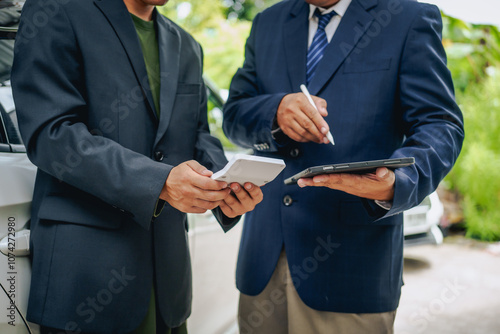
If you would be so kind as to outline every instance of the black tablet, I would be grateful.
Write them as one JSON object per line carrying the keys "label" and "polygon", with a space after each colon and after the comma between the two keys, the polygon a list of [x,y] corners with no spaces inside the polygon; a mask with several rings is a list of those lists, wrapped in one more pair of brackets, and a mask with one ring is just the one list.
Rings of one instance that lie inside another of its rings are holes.
{"label": "black tablet", "polygon": [[407,158],[401,158],[377,160],[347,163],[332,164],[328,165],[310,167],[292,176],[284,181],[285,184],[294,184],[301,178],[309,178],[320,174],[341,173],[356,173],[361,174],[373,172],[380,167],[386,167],[392,169],[408,166],[414,164],[415,160],[412,156]]}

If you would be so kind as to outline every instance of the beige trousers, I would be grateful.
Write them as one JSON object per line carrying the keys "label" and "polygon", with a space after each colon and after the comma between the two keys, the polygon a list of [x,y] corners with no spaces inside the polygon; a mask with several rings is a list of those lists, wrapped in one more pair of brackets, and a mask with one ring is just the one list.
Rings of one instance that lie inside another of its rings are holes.
{"label": "beige trousers", "polygon": [[372,313],[356,314],[319,311],[312,309],[303,303],[294,286],[291,279],[285,252],[283,251],[280,256],[277,266],[266,288],[258,296],[240,295],[238,321],[241,334],[320,334],[361,334],[365,333],[374,334],[392,334],[396,311],[381,313]]}

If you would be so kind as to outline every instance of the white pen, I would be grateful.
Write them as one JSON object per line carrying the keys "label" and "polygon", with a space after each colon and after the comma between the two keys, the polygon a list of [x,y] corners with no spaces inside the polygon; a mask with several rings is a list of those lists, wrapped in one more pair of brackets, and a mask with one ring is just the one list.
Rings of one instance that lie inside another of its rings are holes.
{"label": "white pen", "polygon": [[[307,88],[304,84],[301,84],[300,87],[301,90],[305,95],[312,106],[319,112]],[[328,131],[328,132],[326,135],[327,138],[333,146],[335,143],[332,135],[330,131]]]}

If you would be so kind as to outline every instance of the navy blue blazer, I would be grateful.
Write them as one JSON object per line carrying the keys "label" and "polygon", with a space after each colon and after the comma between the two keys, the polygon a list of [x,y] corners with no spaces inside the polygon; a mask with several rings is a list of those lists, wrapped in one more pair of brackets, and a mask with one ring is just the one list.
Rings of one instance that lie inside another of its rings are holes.
{"label": "navy blue blazer", "polygon": [[[231,140],[244,147],[254,148],[257,155],[284,159],[287,166],[277,179],[263,188],[264,199],[253,212],[247,214],[241,242],[236,275],[237,286],[242,293],[256,295],[262,291],[271,277],[281,250],[285,248],[294,285],[303,301],[316,310],[355,313],[387,312],[397,309],[402,284],[403,250],[403,211],[418,204],[435,189],[452,167],[459,154],[464,136],[462,115],[454,100],[453,86],[441,40],[442,23],[439,10],[434,6],[406,0],[353,0],[341,21],[308,88],[310,93],[327,100],[329,113],[326,118],[336,142],[336,146],[313,143],[299,143],[286,138],[276,141],[271,137],[271,128],[279,103],[285,94],[300,92],[299,87],[305,80],[309,6],[302,0],[288,0],[279,3],[256,16],[246,45],[244,66],[237,71],[231,85],[229,98],[224,111],[224,131]],[[283,180],[310,166],[325,164],[398,157],[415,157],[416,165],[396,170],[395,192],[392,209],[386,212],[370,201],[327,188],[302,188],[283,184]]]}
{"label": "navy blue blazer", "polygon": [[[215,172],[227,163],[220,142],[209,134],[206,109],[207,97],[202,78],[202,49],[192,37],[168,19],[158,14],[156,18],[161,76],[160,118],[157,118],[143,57],[133,22],[123,0],[28,0],[24,7],[15,49],[12,85],[21,130],[29,158],[38,166],[31,220],[32,279],[28,310],[28,320],[50,327],[94,333],[129,333],[141,323],[147,311],[154,281],[160,313],[169,327],[177,327],[185,321],[191,310],[191,271],[187,235],[186,215],[166,204],[161,214],[153,220],[160,192],[171,169],[182,162],[194,159]],[[216,209],[216,215],[227,231],[236,220],[227,219]]]}

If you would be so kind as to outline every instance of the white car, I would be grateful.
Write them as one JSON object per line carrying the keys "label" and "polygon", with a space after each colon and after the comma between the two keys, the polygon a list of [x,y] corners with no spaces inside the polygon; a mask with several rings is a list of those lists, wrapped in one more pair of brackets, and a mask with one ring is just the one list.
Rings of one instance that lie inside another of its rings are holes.
{"label": "white car", "polygon": [[423,200],[421,204],[411,209],[404,212],[404,224],[405,246],[408,246],[422,244],[441,244],[443,241],[443,235],[440,224],[444,212],[443,205],[440,200],[437,192],[433,192]]}
{"label": "white car", "polygon": [[[6,109],[0,104],[0,253],[0,310],[0,334],[11,334],[38,333],[38,326],[31,324],[31,330],[27,330],[27,324],[24,317],[26,313],[30,283],[31,266],[29,257],[29,231],[30,209],[36,172],[36,168],[27,158],[24,147],[19,141],[19,136],[15,122],[15,111],[11,109]],[[9,86],[2,86],[0,90],[0,103],[10,94]]]}
{"label": "white car", "polygon": [[0,3],[0,310],[0,334],[11,334],[40,333],[37,325],[27,323],[25,317],[27,307],[30,284],[31,268],[29,256],[29,232],[30,210],[36,173],[36,167],[29,161],[17,127],[17,120],[9,80],[16,26],[20,13],[20,8],[13,1],[5,0]]}

